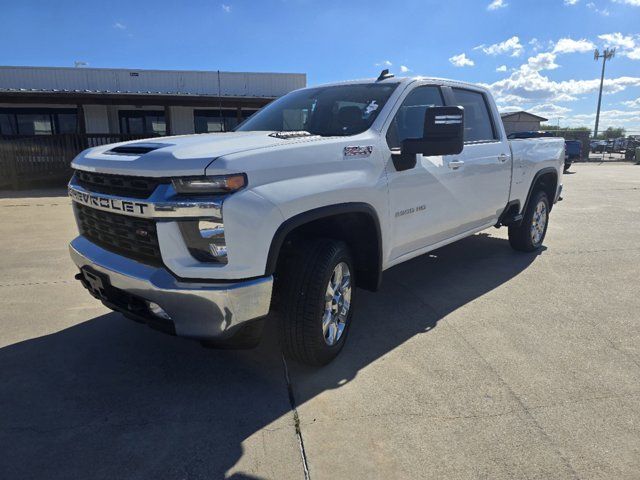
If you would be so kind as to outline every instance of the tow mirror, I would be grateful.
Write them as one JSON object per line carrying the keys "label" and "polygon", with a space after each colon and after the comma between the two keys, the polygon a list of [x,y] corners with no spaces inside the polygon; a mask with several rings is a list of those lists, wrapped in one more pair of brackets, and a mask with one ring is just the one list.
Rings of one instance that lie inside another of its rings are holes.
{"label": "tow mirror", "polygon": [[429,107],[425,111],[423,137],[406,139],[402,143],[400,152],[394,152],[394,166],[400,171],[415,167],[416,162],[416,155],[421,154],[425,156],[454,155],[462,152],[464,145],[464,109],[460,107]]}

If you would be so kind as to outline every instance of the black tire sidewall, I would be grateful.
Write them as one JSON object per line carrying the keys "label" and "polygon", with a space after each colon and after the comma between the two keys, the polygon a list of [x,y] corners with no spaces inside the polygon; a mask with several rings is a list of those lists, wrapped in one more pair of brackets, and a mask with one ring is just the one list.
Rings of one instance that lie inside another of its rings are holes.
{"label": "black tire sidewall", "polygon": [[[342,242],[338,242],[339,249],[333,257],[329,265],[325,268],[323,272],[316,272],[316,274],[321,275],[322,279],[320,284],[325,287],[314,293],[316,297],[314,302],[316,313],[316,330],[313,341],[313,347],[318,363],[325,364],[332,360],[342,349],[346,341],[349,332],[354,309],[353,307],[356,294],[356,274],[352,258],[346,245]],[[325,340],[322,330],[322,320],[325,308],[325,298],[326,288],[333,274],[333,271],[340,262],[346,263],[349,269],[351,277],[351,295],[350,306],[345,323],[345,327],[342,334],[336,344],[332,345],[328,345]]]}
{"label": "black tire sidewall", "polygon": [[[538,191],[533,197],[528,210],[525,223],[526,227],[526,232],[528,236],[528,242],[532,250],[536,250],[541,247],[545,239],[547,230],[549,223],[549,213],[550,213],[548,197],[544,191]],[[530,230],[533,223],[533,219],[537,206],[541,201],[545,201],[546,213],[546,221],[542,237],[538,243],[534,243],[531,237]]]}

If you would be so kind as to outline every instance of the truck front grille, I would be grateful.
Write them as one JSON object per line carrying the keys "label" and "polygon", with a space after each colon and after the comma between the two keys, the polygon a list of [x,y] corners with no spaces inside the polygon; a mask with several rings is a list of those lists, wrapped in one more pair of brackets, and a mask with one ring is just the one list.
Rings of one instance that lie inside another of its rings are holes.
{"label": "truck front grille", "polygon": [[116,175],[90,172],[75,170],[75,181],[84,188],[92,192],[141,199],[148,198],[160,184],[168,184],[171,180],[164,178],[156,178]]}
{"label": "truck front grille", "polygon": [[156,225],[154,221],[106,212],[89,207],[73,202],[79,230],[81,234],[97,245],[107,250],[152,266],[163,266],[157,237]]}

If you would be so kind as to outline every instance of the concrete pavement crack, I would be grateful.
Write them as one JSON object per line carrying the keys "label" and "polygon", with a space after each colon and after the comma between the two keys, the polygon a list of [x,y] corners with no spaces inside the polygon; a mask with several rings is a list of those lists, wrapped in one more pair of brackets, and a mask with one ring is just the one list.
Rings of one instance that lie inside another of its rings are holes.
{"label": "concrete pavement crack", "polygon": [[310,477],[307,458],[302,432],[300,427],[301,425],[297,408],[292,384],[290,379],[288,367],[285,357],[283,353],[282,358],[285,376],[291,409],[293,413],[295,430],[299,445],[304,472],[304,476],[305,480],[310,480]]}

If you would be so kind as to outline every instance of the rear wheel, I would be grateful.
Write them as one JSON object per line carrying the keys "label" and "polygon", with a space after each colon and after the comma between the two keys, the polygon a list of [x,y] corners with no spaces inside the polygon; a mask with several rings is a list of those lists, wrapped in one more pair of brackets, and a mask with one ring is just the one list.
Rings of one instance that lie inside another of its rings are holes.
{"label": "rear wheel", "polygon": [[327,364],[337,356],[344,345],[352,317],[355,288],[355,270],[351,254],[348,247],[344,242],[325,239],[303,241],[288,255],[280,269],[277,281],[279,299],[278,303],[281,325],[281,338],[284,351],[290,357],[302,363],[318,366]]}
{"label": "rear wheel", "polygon": [[550,205],[548,198],[545,192],[541,190],[534,193],[528,205],[522,221],[519,225],[515,225],[509,226],[509,241],[511,246],[516,250],[530,252],[537,250],[541,247],[545,237],[548,225]]}

